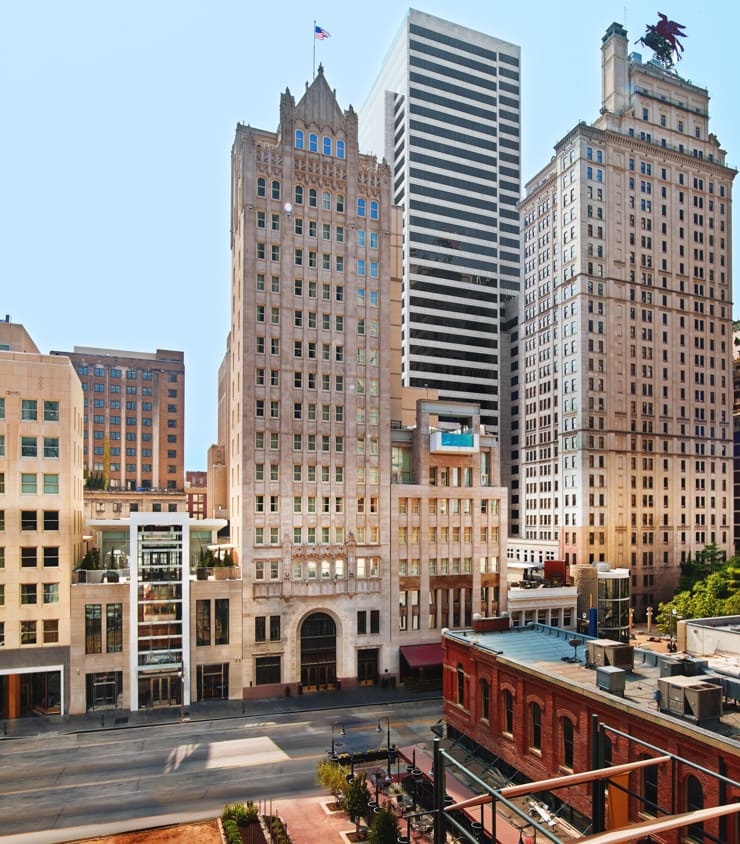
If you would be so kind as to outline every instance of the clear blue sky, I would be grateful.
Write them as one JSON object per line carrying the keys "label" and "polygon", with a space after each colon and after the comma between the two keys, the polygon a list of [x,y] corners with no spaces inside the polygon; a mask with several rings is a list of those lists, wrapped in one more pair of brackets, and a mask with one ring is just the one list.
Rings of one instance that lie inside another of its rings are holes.
{"label": "clear blue sky", "polygon": [[[0,21],[0,313],[24,324],[43,352],[80,345],[154,351],[157,347],[181,349],[186,353],[187,431],[186,469],[206,468],[206,449],[216,436],[216,376],[229,324],[229,153],[237,120],[270,130],[277,128],[279,96],[286,87],[299,96],[312,73],[313,19],[330,32],[332,37],[315,48],[342,107],[361,105],[408,7],[388,0],[354,4],[321,0],[312,5],[294,2],[133,0],[119,4],[85,0],[3,3]],[[710,15],[699,2],[530,2],[493,0],[437,1],[414,6],[522,46],[523,177],[525,181],[551,157],[554,143],[579,120],[593,121],[600,106],[600,42],[611,21],[625,22],[633,43],[661,10],[686,27],[685,55],[678,68],[681,75],[711,92],[711,125],[734,166],[740,159],[737,59],[740,3],[715,2]]]}

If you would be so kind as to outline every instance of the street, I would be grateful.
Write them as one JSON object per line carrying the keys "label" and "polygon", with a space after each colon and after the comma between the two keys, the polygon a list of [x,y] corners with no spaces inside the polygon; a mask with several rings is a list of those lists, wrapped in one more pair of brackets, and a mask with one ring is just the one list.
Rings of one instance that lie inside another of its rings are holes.
{"label": "street", "polygon": [[[0,743],[0,815],[3,819],[1,840],[36,831],[51,831],[27,840],[50,842],[79,837],[71,828],[93,827],[140,818],[175,815],[183,820],[218,815],[226,802],[283,798],[317,791],[315,767],[331,747],[333,725],[336,752],[348,752],[386,746],[386,717],[390,717],[391,743],[401,745],[433,739],[430,728],[441,717],[441,702],[437,700],[322,711],[201,721],[70,734],[54,734]],[[380,718],[382,733],[375,731]]]}

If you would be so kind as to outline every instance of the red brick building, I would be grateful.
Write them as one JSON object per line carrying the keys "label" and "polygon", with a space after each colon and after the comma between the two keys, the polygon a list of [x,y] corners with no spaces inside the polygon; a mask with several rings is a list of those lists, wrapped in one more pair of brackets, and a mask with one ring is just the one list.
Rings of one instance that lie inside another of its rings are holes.
{"label": "red brick building", "polygon": [[[617,765],[669,753],[681,758],[671,764],[650,766],[633,772],[621,784],[630,790],[619,825],[740,801],[740,710],[725,697],[721,716],[709,719],[688,709],[682,717],[669,713],[674,689],[709,687],[706,677],[674,677],[661,681],[659,674],[678,673],[680,668],[658,664],[657,654],[635,650],[633,671],[607,666],[605,670],[586,666],[585,640],[572,633],[536,624],[534,627],[485,632],[481,630],[446,632],[443,637],[444,661],[443,696],[449,737],[470,745],[510,777],[516,771],[530,782],[593,769],[592,715],[607,725],[604,758],[606,764]],[[737,814],[652,836],[653,842],[718,841],[733,844],[740,842]],[[592,817],[591,785],[580,785],[552,792],[556,807],[561,800],[587,819]],[[617,676],[616,691],[603,690],[613,676]],[[714,702],[723,694],[716,687],[707,689]],[[723,783],[711,774],[722,774],[734,783]],[[663,688],[663,700],[656,702],[655,691]],[[612,790],[613,809],[620,800]],[[582,645],[572,646],[579,637]]]}

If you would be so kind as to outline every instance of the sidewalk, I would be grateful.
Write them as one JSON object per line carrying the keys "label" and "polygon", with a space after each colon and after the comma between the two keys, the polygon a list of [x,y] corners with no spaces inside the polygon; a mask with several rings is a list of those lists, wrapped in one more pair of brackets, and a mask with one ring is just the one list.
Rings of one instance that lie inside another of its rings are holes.
{"label": "sidewalk", "polygon": [[[441,691],[414,692],[402,687],[391,689],[367,686],[338,691],[313,693],[287,697],[276,697],[250,701],[210,701],[193,703],[185,708],[186,716],[192,722],[249,717],[351,708],[427,700],[441,699]],[[180,706],[138,711],[113,710],[92,712],[80,715],[46,716],[35,716],[4,721],[0,722],[0,741],[21,738],[37,737],[49,734],[70,734],[99,731],[104,731],[178,723],[181,717]]]}

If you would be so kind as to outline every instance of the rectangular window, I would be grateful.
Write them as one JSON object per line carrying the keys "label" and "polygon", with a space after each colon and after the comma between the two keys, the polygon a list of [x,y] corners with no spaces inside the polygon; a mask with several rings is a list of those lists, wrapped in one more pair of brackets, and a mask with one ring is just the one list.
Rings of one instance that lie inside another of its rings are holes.
{"label": "rectangular window", "polygon": [[276,684],[281,682],[281,656],[265,656],[255,658],[255,684],[259,685]]}
{"label": "rectangular window", "polygon": [[47,531],[59,531],[59,511],[45,511],[43,513],[43,528]]}
{"label": "rectangular window", "polygon": [[37,475],[34,473],[21,473],[21,494],[37,494]]}
{"label": "rectangular window", "polygon": [[122,603],[106,604],[106,652],[111,653],[118,653],[123,651],[123,624]]}
{"label": "rectangular window", "polygon": [[210,646],[211,642],[211,625],[210,600],[200,599],[196,601],[196,646]]}
{"label": "rectangular window", "polygon": [[[59,547],[43,547],[43,563],[44,567],[58,567],[60,558],[59,555]],[[23,549],[33,553],[33,561],[32,565],[36,566],[36,548],[30,549]]]}
{"label": "rectangular window", "polygon": [[34,583],[28,584],[22,583],[20,586],[20,604],[24,605],[37,604],[37,585]]}
{"label": "rectangular window", "polygon": [[280,641],[281,635],[281,619],[279,615],[271,615],[270,618],[270,641]]}
{"label": "rectangular window", "polygon": [[35,645],[37,642],[37,625],[35,620],[31,621],[20,621],[20,645]]}
{"label": "rectangular window", "polygon": [[37,438],[34,436],[21,436],[21,457],[37,457]]}
{"label": "rectangular window", "polygon": [[37,530],[37,512],[34,510],[21,510],[21,530],[32,531]]}
{"label": "rectangular window", "polygon": [[59,458],[59,437],[44,437],[44,458]]}
{"label": "rectangular window", "polygon": [[23,399],[21,403],[21,419],[24,421],[37,421],[37,400],[31,400]]}
{"label": "rectangular window", "polygon": [[214,604],[215,640],[215,645],[229,645],[229,598],[216,598]]}
{"label": "rectangular window", "polygon": [[43,490],[44,494],[59,494],[59,474],[43,474]]}
{"label": "rectangular window", "polygon": [[55,604],[59,602],[59,583],[43,583],[43,604]]}
{"label": "rectangular window", "polygon": [[99,604],[87,604],[85,607],[85,654],[98,654],[102,652],[102,606]]}
{"label": "rectangular window", "polygon": [[50,401],[44,400],[43,405],[43,409],[44,421],[59,421],[59,401]]}
{"label": "rectangular window", "polygon": [[266,616],[256,616],[254,620],[255,620],[255,642],[266,642]]}

